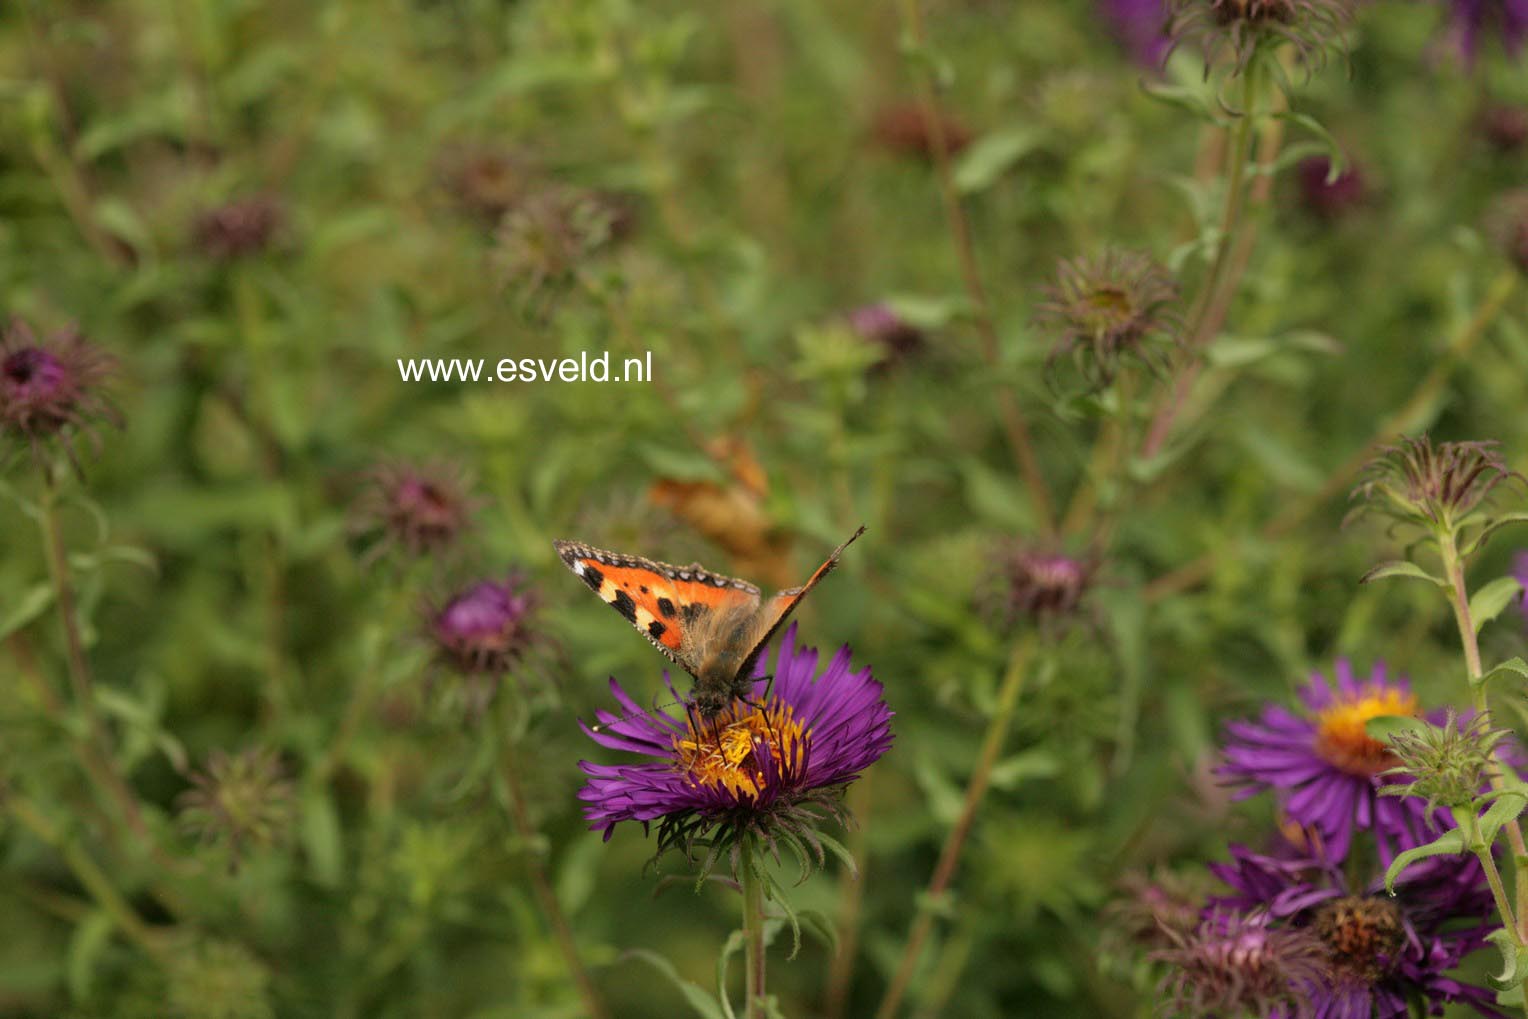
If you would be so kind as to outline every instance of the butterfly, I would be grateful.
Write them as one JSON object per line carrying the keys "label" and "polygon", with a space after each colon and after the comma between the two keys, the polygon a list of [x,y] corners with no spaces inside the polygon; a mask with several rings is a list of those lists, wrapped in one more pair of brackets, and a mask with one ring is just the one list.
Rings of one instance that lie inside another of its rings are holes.
{"label": "butterfly", "polygon": [[748,700],[752,690],[754,666],[765,646],[809,591],[836,566],[843,551],[866,530],[862,525],[800,586],[782,590],[764,603],[759,588],[745,581],[709,571],[698,564],[679,566],[597,549],[578,542],[555,540],[554,547],[567,567],[647,638],[652,645],[694,677],[690,706],[705,720],[716,716],[736,699]]}

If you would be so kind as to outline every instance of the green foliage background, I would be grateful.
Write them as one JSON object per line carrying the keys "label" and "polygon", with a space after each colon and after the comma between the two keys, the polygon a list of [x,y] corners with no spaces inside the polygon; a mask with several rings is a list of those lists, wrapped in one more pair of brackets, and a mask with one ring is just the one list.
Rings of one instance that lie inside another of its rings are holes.
{"label": "green foliage background", "polygon": [[[597,983],[623,1018],[681,1015],[682,991],[623,951],[651,948],[705,987],[736,916],[735,895],[643,874],[652,843],[628,827],[606,844],[580,820],[578,759],[612,759],[580,734],[612,675],[642,693],[658,690],[662,663],[561,568],[553,537],[731,571],[727,555],[647,499],[655,479],[726,480],[696,437],[746,440],[770,481],[764,507],[801,577],[860,522],[870,529],[801,614],[803,638],[872,665],[896,714],[897,746],[854,791],[858,893],[836,866],[804,883],[792,901],[835,918],[853,969],[844,1015],[869,1015],[880,998],[969,775],[1012,642],[975,609],[1000,541],[1039,531],[994,409],[1004,389],[1024,408],[1054,494],[1076,492],[1112,405],[1048,385],[1035,309],[1059,259],[1123,244],[1173,263],[1191,294],[1219,208],[1218,182],[1194,171],[1213,130],[1186,108],[1152,99],[1090,4],[942,0],[926,10],[930,49],[907,56],[895,6],[814,0],[727,5],[609,0],[299,3],[288,0],[23,1],[0,11],[0,305],[48,330],[72,322],[119,360],[124,429],[106,432],[65,515],[103,714],[156,848],[125,835],[70,751],[77,714],[48,719],[22,672],[66,692],[62,641],[37,528],[13,500],[0,501],[0,801],[34,803],[59,839],[0,820],[0,1014],[20,1016],[578,1016],[582,1007],[526,876],[542,858]],[[1498,152],[1478,136],[1481,102],[1528,103],[1528,79],[1494,49],[1466,68],[1442,36],[1439,6],[1392,1],[1360,12],[1349,68],[1339,60],[1296,89],[1293,101],[1362,166],[1368,198],[1335,221],[1310,214],[1290,173],[1275,180],[1241,290],[1166,455],[1099,481],[1101,513],[1116,522],[1090,615],[1026,680],[1017,720],[910,1002],[920,1015],[1149,1015],[1151,976],[1101,948],[1100,912],[1124,871],[1213,856],[1266,828],[1266,809],[1231,809],[1207,771],[1221,720],[1249,713],[1341,655],[1392,662],[1438,704],[1458,683],[1453,630],[1423,585],[1356,586],[1360,574],[1397,550],[1377,526],[1342,529],[1344,466],[1383,428],[1502,441],[1513,466],[1528,469],[1525,298],[1481,226],[1499,192],[1528,178],[1528,154]],[[535,289],[452,188],[454,158],[494,147],[521,154],[535,186],[619,193],[635,218],[630,233]],[[467,719],[422,635],[421,605],[462,581],[526,569],[541,599],[542,650],[483,720]],[[454,460],[473,474],[478,505],[464,555],[423,564],[363,563],[349,507],[367,467],[387,459]],[[294,789],[290,837],[230,868],[173,823],[188,767],[250,746],[276,749]],[[876,111],[910,98],[923,59],[949,82],[940,102],[978,135],[955,166],[1002,346],[985,361],[932,166],[876,142]],[[402,384],[396,358],[558,356],[653,350],[656,384]],[[201,212],[251,194],[269,196],[285,220],[268,251],[227,263],[193,243]],[[845,309],[884,298],[928,331],[927,350],[886,370],[840,320]],[[784,1016],[824,1015],[832,952],[813,942],[791,963],[777,942],[769,976]],[[127,937],[68,855],[84,854],[173,952],[157,959]],[[539,839],[516,836],[501,775],[506,756],[520,768]],[[1165,79],[1205,110],[1214,96],[1185,52]],[[1517,654],[1524,632],[1514,611],[1485,631],[1488,646]],[[24,454],[3,475],[9,492],[35,499],[35,472]],[[1149,583],[1208,555],[1201,581],[1170,592]],[[1482,578],[1505,571],[1511,532],[1479,564]],[[1138,376],[1142,401],[1166,383]]]}

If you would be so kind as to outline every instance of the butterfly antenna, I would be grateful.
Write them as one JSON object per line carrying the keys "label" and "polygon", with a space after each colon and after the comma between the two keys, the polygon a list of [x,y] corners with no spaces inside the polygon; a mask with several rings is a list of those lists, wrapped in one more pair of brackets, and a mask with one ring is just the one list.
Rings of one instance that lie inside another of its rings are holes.
{"label": "butterfly antenna", "polygon": [[601,722],[590,727],[591,731],[596,733],[609,730],[613,726],[637,718],[652,715],[670,706],[683,705],[689,710],[689,702],[677,700],[672,700],[664,703],[655,705],[649,708],[628,713],[617,718],[610,722]]}

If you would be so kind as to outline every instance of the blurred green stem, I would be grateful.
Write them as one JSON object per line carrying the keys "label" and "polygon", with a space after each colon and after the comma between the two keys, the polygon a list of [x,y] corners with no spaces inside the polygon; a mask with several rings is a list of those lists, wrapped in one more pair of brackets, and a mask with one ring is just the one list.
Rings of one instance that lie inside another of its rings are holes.
{"label": "blurred green stem", "polygon": [[[1001,348],[993,314],[977,262],[971,230],[954,179],[949,141],[936,104],[934,74],[926,53],[927,42],[919,0],[902,0],[901,11],[905,40],[917,63],[916,88],[932,144],[936,173],[962,276],[982,343],[982,355],[992,375],[1001,375]],[[1037,458],[1027,424],[1011,390],[1000,382],[995,389],[1001,421],[1041,532],[1050,538],[1056,534],[1055,511],[1049,488]]]}
{"label": "blurred green stem", "polygon": [[38,514],[59,616],[65,638],[67,669],[76,708],[84,722],[85,734],[75,740],[82,765],[117,805],[124,820],[138,838],[148,842],[149,835],[136,798],[114,765],[110,740],[98,713],[89,663],[84,651],[74,587],[59,515],[59,495],[53,473],[46,466],[43,470],[43,492]]}
{"label": "blurred green stem", "polygon": [[765,1019],[764,997],[766,990],[766,946],[764,933],[763,882],[755,871],[756,866],[762,866],[762,862],[755,863],[755,848],[751,839],[745,836],[739,843],[739,867],[746,955],[744,1019]]}
{"label": "blurred green stem", "polygon": [[[1253,156],[1254,130],[1258,117],[1254,114],[1262,92],[1262,57],[1253,57],[1242,74],[1241,108],[1233,133],[1226,169],[1226,200],[1217,237],[1215,253],[1196,300],[1185,339],[1187,358],[1154,416],[1141,450],[1142,459],[1151,459],[1159,453],[1169,437],[1175,417],[1186,400],[1199,371],[1198,353],[1219,329],[1242,273],[1228,271],[1233,264],[1243,265],[1246,259],[1238,242],[1242,233],[1248,180],[1247,167]],[[1276,154],[1277,135],[1269,150],[1261,152],[1261,161],[1268,164]]]}
{"label": "blurred green stem", "polygon": [[[1373,454],[1376,447],[1414,426],[1416,420],[1437,397],[1457,364],[1472,351],[1487,329],[1497,318],[1515,290],[1520,273],[1508,265],[1492,281],[1483,300],[1474,313],[1450,338],[1443,352],[1403,404],[1380,423],[1363,446],[1331,473],[1319,489],[1303,498],[1292,500],[1261,529],[1263,538],[1276,538],[1290,532],[1323,504],[1342,491]],[[1154,602],[1195,586],[1209,576],[1221,554],[1210,552],[1153,580],[1143,591],[1148,601]]]}
{"label": "blurred green stem", "polygon": [[161,951],[149,927],[115,887],[107,875],[75,841],[63,833],[26,797],[10,790],[5,797],[5,804],[13,816],[39,839],[58,851],[77,879],[103,911],[107,913],[126,936],[153,958],[161,958]]}
{"label": "blurred green stem", "polygon": [[[500,772],[503,777],[509,815],[517,835],[526,848],[527,867],[533,888],[546,921],[552,929],[557,944],[582,999],[589,1019],[608,1019],[609,1014],[602,998],[583,962],[569,922],[558,901],[544,863],[540,846],[541,838],[531,818],[520,781],[513,746],[505,738],[501,745],[502,762]],[[508,733],[514,728],[504,721],[502,731]],[[501,703],[506,699],[501,689],[497,698]]]}
{"label": "blurred green stem", "polygon": [[949,886],[1007,737],[1033,649],[1033,636],[1024,636],[1013,648],[976,766],[968,782],[961,813],[947,837],[893,978],[876,1013],[876,1019],[892,1019],[897,1015],[934,922],[934,912]]}
{"label": "blurred green stem", "polygon": [[[1482,660],[1475,626],[1472,620],[1463,560],[1459,554],[1454,533],[1448,532],[1439,535],[1438,547],[1450,593],[1450,603],[1462,642],[1476,716],[1481,717],[1489,714],[1488,694],[1484,683],[1479,681],[1483,674]],[[1518,920],[1514,921],[1512,910],[1503,908],[1502,916],[1519,945],[1528,943],[1528,930],[1520,925],[1528,922],[1528,884],[1520,863],[1528,853],[1519,821],[1514,819],[1503,826],[1512,850],[1513,868]],[[1491,773],[1491,787],[1498,791],[1506,787],[1504,771],[1512,766],[1503,756],[1504,749],[1497,747],[1497,766]],[[1528,1011],[1528,999],[1523,1005]]]}
{"label": "blurred green stem", "polygon": [[860,927],[868,865],[866,833],[874,800],[872,794],[875,771],[870,771],[851,786],[848,795],[849,812],[859,821],[847,833],[846,844],[850,857],[860,862],[859,874],[846,874],[842,879],[837,924],[841,932],[839,947],[831,959],[822,1012],[827,1019],[841,1019],[845,1012],[858,955]]}

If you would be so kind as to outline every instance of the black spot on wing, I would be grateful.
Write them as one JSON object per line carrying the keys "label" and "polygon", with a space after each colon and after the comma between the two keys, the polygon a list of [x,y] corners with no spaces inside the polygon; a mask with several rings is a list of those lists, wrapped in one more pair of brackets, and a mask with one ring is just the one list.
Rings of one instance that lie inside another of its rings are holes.
{"label": "black spot on wing", "polygon": [[602,585],[604,580],[603,573],[590,564],[585,563],[581,577],[591,589],[598,591]]}
{"label": "black spot on wing", "polygon": [[691,623],[704,614],[709,611],[709,607],[702,603],[689,603],[682,606],[680,611],[683,619],[686,623]]}
{"label": "black spot on wing", "polygon": [[666,631],[667,627],[662,623],[655,620],[648,625],[648,632],[652,638],[656,639],[660,638]]}
{"label": "black spot on wing", "polygon": [[610,602],[620,614],[635,624],[636,606],[634,601],[625,590],[618,590],[613,600]]}
{"label": "black spot on wing", "polygon": [[662,615],[667,618],[673,618],[676,614],[676,609],[673,602],[667,598],[659,598],[657,601],[657,607]]}

